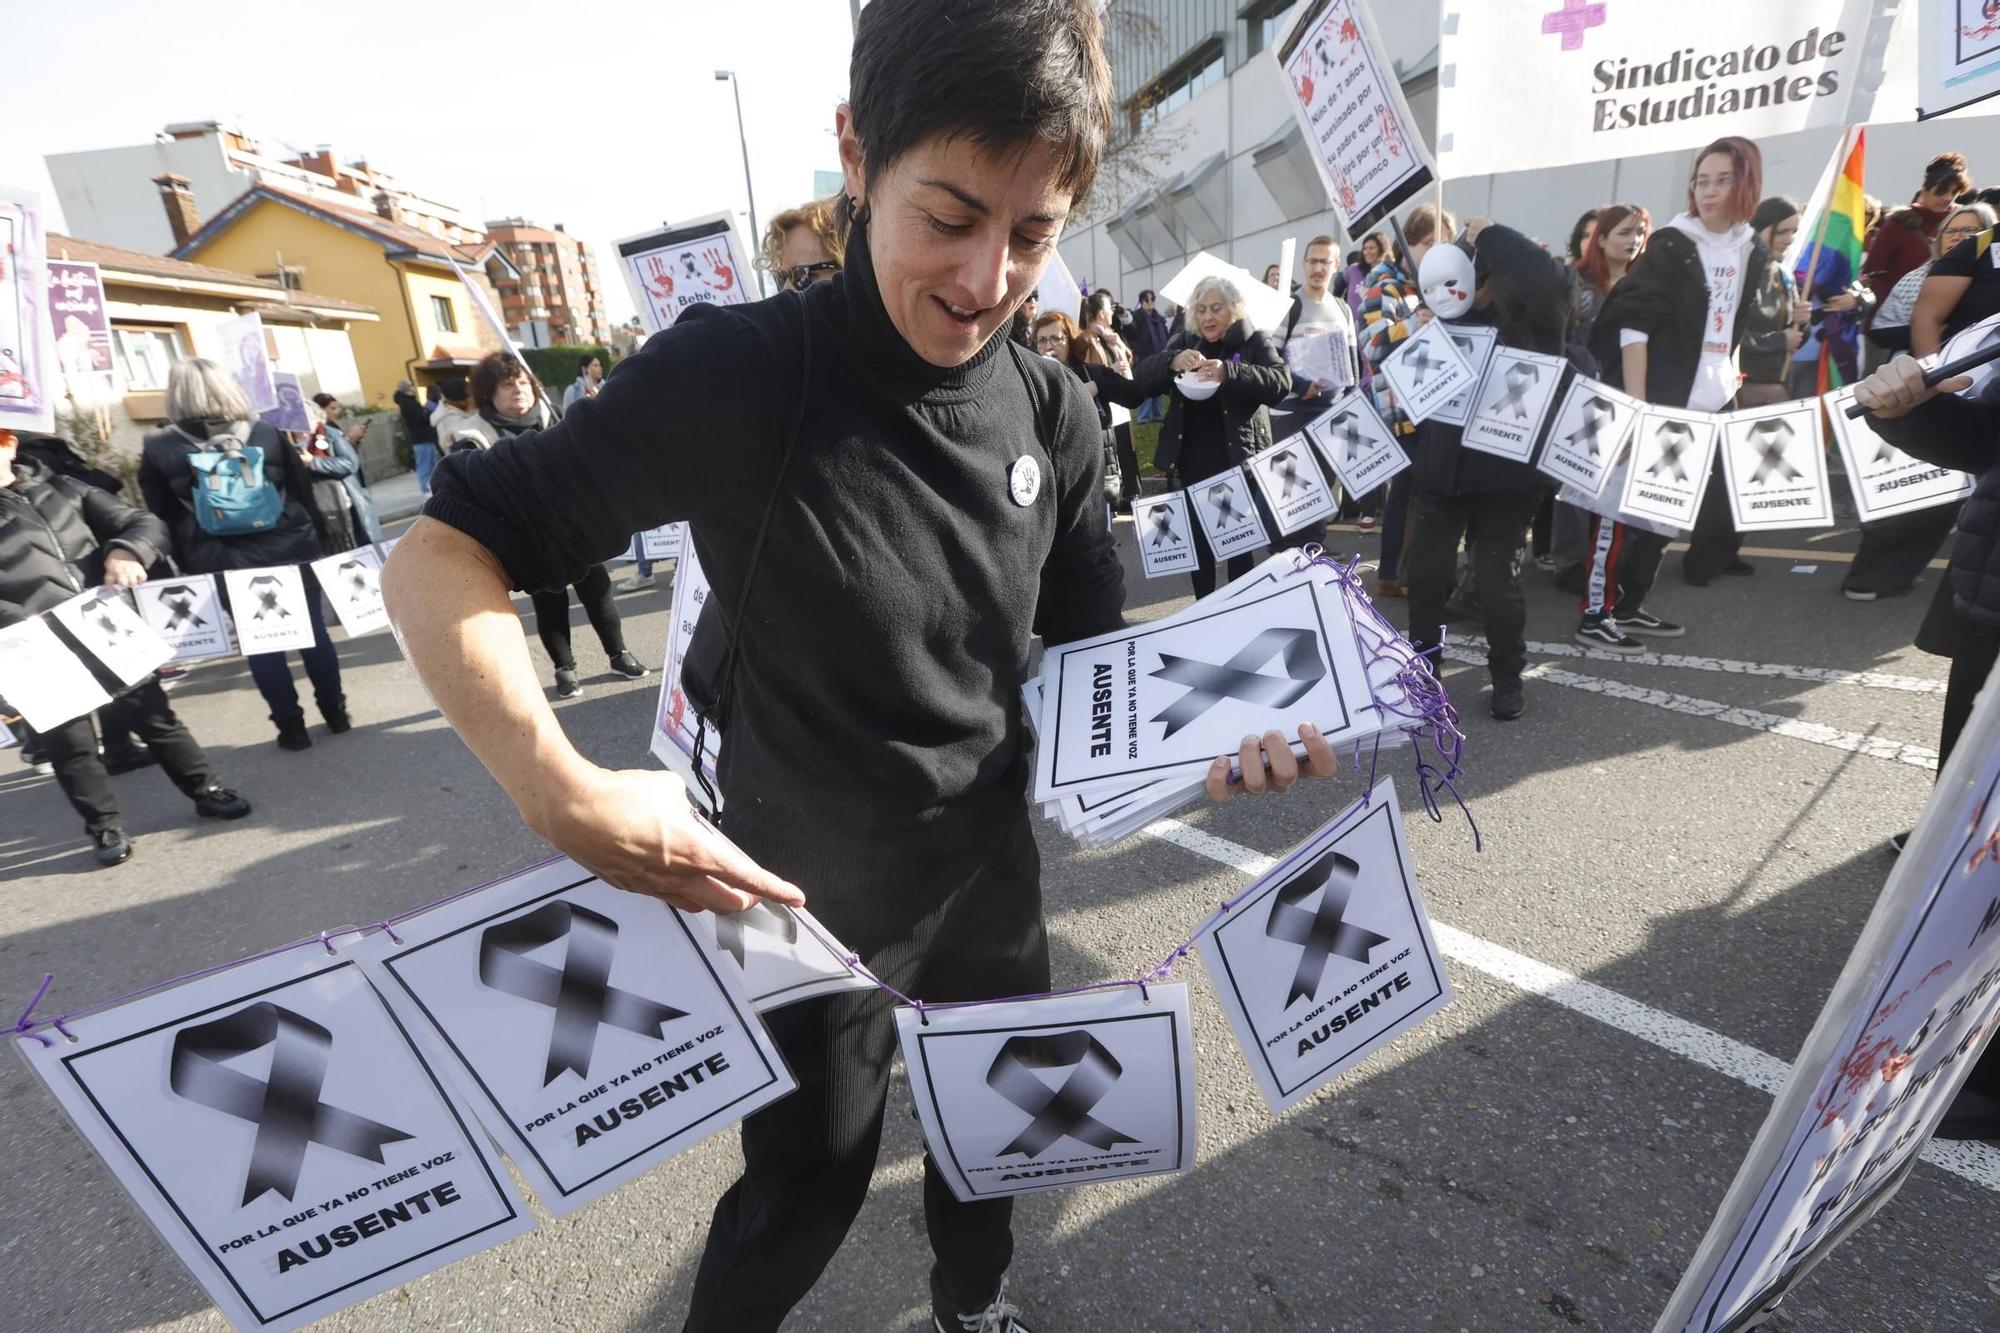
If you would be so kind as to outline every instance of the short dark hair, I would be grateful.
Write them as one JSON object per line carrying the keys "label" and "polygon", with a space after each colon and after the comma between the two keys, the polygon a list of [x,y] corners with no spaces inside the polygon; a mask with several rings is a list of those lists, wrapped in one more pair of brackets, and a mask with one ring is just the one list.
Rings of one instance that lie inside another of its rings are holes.
{"label": "short dark hair", "polygon": [[1147,289],[1140,292],[1137,299],[1140,304],[1157,300],[1156,294],[1152,289]]}
{"label": "short dark hair", "polygon": [[1973,185],[1973,179],[1964,155],[1956,152],[1946,152],[1933,157],[1927,165],[1923,185],[1924,191],[1941,192],[1948,188],[1955,195],[1971,189]]}
{"label": "short dark hair", "polygon": [[1110,134],[1113,79],[1103,48],[1103,27],[1093,0],[875,0],[862,10],[850,61],[849,104],[871,177],[935,134],[963,135],[982,148],[998,151],[1046,141],[1059,151],[1058,183],[1081,201],[1095,178]]}
{"label": "short dark hair", "polygon": [[491,403],[499,385],[517,377],[527,378],[528,371],[506,351],[494,351],[485,355],[475,367],[471,377],[470,387],[474,405],[482,407]]}

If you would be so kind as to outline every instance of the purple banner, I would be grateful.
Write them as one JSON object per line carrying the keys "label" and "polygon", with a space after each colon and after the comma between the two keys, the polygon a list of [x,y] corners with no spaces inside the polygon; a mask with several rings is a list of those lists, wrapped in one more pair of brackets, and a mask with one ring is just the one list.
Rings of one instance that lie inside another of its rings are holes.
{"label": "purple banner", "polygon": [[47,263],[48,302],[59,369],[67,381],[71,395],[83,404],[108,402],[116,393],[116,374],[109,317],[99,269],[95,263],[51,259]]}

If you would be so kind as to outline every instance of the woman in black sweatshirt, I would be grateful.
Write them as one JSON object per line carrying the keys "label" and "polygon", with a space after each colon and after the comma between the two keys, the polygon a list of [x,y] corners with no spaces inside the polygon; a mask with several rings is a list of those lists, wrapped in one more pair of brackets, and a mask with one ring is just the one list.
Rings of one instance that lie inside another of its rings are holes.
{"label": "woman in black sweatshirt", "polygon": [[[862,12],[837,131],[853,228],[841,276],[749,306],[691,307],[554,427],[444,461],[427,511],[391,556],[383,589],[410,659],[444,711],[540,835],[612,884],[695,910],[802,901],[891,985],[930,1003],[1042,991],[1051,981],[1018,697],[1036,631],[1053,644],[1120,626],[1123,580],[1101,493],[1101,433],[1085,392],[1069,373],[1004,337],[1015,310],[1040,278],[1064,221],[1092,179],[1110,128],[1111,80],[1093,0],[876,0]],[[692,819],[680,780],[660,771],[607,772],[577,754],[538,689],[507,588],[559,588],[642,530],[686,519],[730,642],[714,685],[730,846]],[[873,1172],[895,1039],[888,998],[872,990],[798,1003],[765,1017],[801,1088],[742,1123],[745,1174],[718,1204],[691,1298],[689,1329],[775,1330],[840,1245]],[[936,1254],[930,1294],[938,1327],[1022,1328],[999,1290],[1012,1250],[1009,1200],[960,1203],[927,1164],[924,1205]],[[1289,785],[1299,768],[1274,732],[1239,754],[1250,790]],[[1337,762],[1321,736],[1306,738],[1314,771],[1332,773]],[[1228,763],[1217,761],[1209,790],[1228,792]]]}

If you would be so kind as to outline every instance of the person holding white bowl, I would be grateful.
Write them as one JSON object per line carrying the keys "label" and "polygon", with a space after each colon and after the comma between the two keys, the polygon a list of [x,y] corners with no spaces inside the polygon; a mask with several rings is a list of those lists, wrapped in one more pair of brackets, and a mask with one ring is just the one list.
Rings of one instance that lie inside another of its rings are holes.
{"label": "person holding white bowl", "polygon": [[[1273,444],[1268,408],[1290,393],[1291,373],[1273,341],[1249,322],[1241,291],[1227,278],[1212,276],[1199,280],[1186,305],[1186,327],[1161,350],[1136,365],[1132,380],[1102,384],[1099,392],[1129,408],[1170,390],[1154,464],[1168,475],[1171,487],[1192,486],[1241,464]],[[1194,533],[1198,565],[1191,575],[1196,596],[1205,596],[1217,586],[1216,564],[1202,533]],[[1240,577],[1253,567],[1254,555],[1245,552],[1228,562],[1228,578]],[[1276,531],[1275,522],[1253,491],[1268,531]]]}

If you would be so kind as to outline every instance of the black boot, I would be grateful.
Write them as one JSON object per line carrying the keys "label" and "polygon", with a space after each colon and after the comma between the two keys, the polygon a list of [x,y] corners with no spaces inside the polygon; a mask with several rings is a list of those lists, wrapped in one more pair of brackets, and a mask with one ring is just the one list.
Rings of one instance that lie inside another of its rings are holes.
{"label": "black boot", "polygon": [[339,735],[350,730],[353,725],[344,703],[329,705],[321,705],[322,715],[329,733]]}
{"label": "black boot", "polygon": [[289,720],[278,724],[277,744],[280,748],[290,751],[301,751],[311,748],[313,743],[307,732],[303,717]]}

